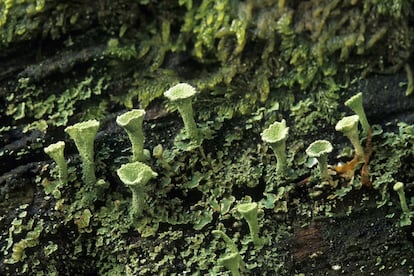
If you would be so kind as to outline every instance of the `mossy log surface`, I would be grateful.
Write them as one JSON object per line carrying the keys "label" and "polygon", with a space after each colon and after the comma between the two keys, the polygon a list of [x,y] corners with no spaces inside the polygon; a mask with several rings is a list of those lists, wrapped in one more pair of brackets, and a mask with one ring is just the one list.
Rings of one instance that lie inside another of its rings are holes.
{"label": "mossy log surface", "polygon": [[[412,275],[414,271],[414,240],[411,214],[402,214],[398,195],[391,189],[396,181],[404,182],[408,207],[414,211],[414,95],[408,95],[412,89],[414,1],[410,0],[388,1],[337,1],[323,0],[301,1],[275,1],[186,0],[172,1],[139,0],[99,1],[66,3],[28,0],[0,2],[0,275],[184,275],[231,275],[219,260],[231,252],[225,242],[212,234],[213,229],[225,232],[235,243],[243,260],[242,275]],[[116,117],[134,108],[146,109],[144,124],[145,148],[150,154],[144,162],[158,174],[147,187],[146,204],[142,218],[130,219],[131,194],[115,172],[131,158],[131,144],[125,131],[116,124]],[[334,127],[343,116],[354,115],[343,103],[358,92],[363,93],[365,111],[374,131],[367,137],[361,137],[367,158],[354,166],[352,145]],[[86,186],[82,180],[82,163],[75,145],[64,131],[65,127],[91,119],[100,120],[100,126],[94,145],[97,186]],[[188,82],[198,89],[192,108],[202,137],[201,146],[188,148],[178,110],[161,95],[178,82]],[[286,176],[276,174],[276,160],[269,146],[261,140],[260,133],[271,124],[284,118],[289,129]],[[327,184],[319,178],[316,161],[307,157],[304,150],[317,139],[329,140],[334,148],[328,159],[331,182]],[[251,239],[248,226],[237,210],[238,204],[258,202],[259,236],[265,241],[263,247],[256,248]],[[68,162],[68,185],[59,185],[56,165],[44,152],[44,148],[58,141],[66,141],[65,156]]]}

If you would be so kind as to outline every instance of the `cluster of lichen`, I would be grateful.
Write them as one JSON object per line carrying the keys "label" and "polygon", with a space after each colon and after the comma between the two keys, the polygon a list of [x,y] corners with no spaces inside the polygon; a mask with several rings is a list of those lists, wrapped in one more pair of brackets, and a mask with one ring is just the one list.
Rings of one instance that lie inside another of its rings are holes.
{"label": "cluster of lichen", "polygon": [[[53,134],[56,126],[66,126],[76,120],[103,119],[109,111],[137,107],[146,108],[175,82],[185,80],[195,84],[200,90],[195,106],[197,127],[211,127],[212,149],[195,147],[189,152],[162,143],[178,132],[176,128],[157,127],[160,123],[152,121],[150,137],[146,143],[153,146],[153,157],[147,162],[159,175],[147,192],[145,214],[138,222],[138,232],[130,230],[131,195],[125,187],[111,183],[111,189],[104,193],[85,187],[83,182],[98,184],[86,157],[84,181],[79,180],[73,166],[69,166],[67,180],[72,185],[66,185],[64,169],[59,172],[61,184],[54,184],[46,177],[39,180],[53,196],[48,199],[54,207],[52,218],[64,221],[62,229],[71,233],[74,247],[65,262],[82,261],[83,256],[92,255],[99,273],[164,274],[175,271],[220,273],[232,257],[241,265],[240,256],[249,271],[260,273],[266,270],[277,271],[283,264],[284,247],[264,247],[261,252],[252,245],[255,235],[250,236],[247,224],[237,212],[236,204],[252,204],[255,200],[266,215],[260,218],[262,235],[277,243],[292,232],[282,225],[288,209],[289,193],[296,181],[308,173],[303,137],[313,137],[322,128],[332,127],[341,118],[338,109],[340,84],[347,85],[347,80],[339,80],[336,76],[348,76],[348,72],[395,71],[404,63],[409,47],[406,1],[296,1],[157,1],[142,1],[91,2],[86,10],[84,5],[67,3],[57,5],[52,1],[5,1],[0,9],[0,30],[1,46],[36,39],[63,39],[67,49],[31,65],[16,78],[5,100],[7,117],[14,120],[0,132],[7,133],[21,125],[26,130],[39,129]],[[371,164],[374,187],[382,190],[383,203],[388,202],[390,183],[395,183],[401,175],[409,175],[412,168],[400,157],[411,158],[412,135],[410,126],[402,125],[400,134],[384,133],[376,157]],[[99,177],[113,180],[115,171],[128,161],[143,160],[142,146],[130,139],[112,137],[117,144],[100,144],[95,161]],[[282,120],[281,113],[288,113],[289,134],[292,138],[286,149],[287,163],[279,170],[275,170],[275,161],[265,144],[260,142],[260,134],[268,123]],[[23,236],[13,229],[7,252],[12,262],[25,261],[33,271],[45,271],[37,262],[42,253],[24,257],[24,249],[36,244],[39,231],[30,220]],[[65,33],[88,28],[93,20],[105,32],[99,42],[90,44],[85,36],[66,38]],[[212,230],[224,228],[219,223],[233,226],[226,231],[239,246],[237,254],[226,256],[227,244],[209,235]],[[59,261],[58,252],[64,247],[60,240],[43,248],[53,266]],[[286,169],[286,164],[293,168],[287,180],[282,181],[278,173]],[[54,225],[47,224],[40,232],[56,237]],[[132,160],[117,149],[129,147],[132,142]],[[77,65],[88,65],[86,74],[72,69]],[[297,208],[307,214],[313,206],[302,204]],[[144,12],[157,16],[140,17],[140,25],[134,17]],[[81,163],[76,157],[70,156],[71,164]],[[319,138],[332,140],[333,132]],[[245,195],[251,190],[254,200]],[[95,236],[87,238],[89,231]]]}
{"label": "cluster of lichen", "polygon": [[[201,209],[186,216],[182,214],[176,218],[171,218],[171,210],[175,210],[176,214],[185,207],[178,201],[172,200],[167,204],[155,208],[154,204],[158,205],[160,198],[152,200],[145,196],[149,194],[165,197],[166,195],[154,193],[154,189],[147,186],[149,179],[159,176],[150,167],[140,162],[145,160],[143,152],[144,136],[142,132],[143,117],[145,112],[141,110],[134,110],[118,116],[117,123],[125,129],[132,144],[132,158],[130,162],[121,166],[117,171],[118,175],[123,183],[132,190],[132,201],[129,211],[131,220],[128,224],[137,229],[142,237],[157,235],[159,223],[167,223],[177,225],[192,223],[195,230],[203,230],[207,225],[214,224],[213,213],[217,213],[224,218],[231,209],[241,214],[249,226],[250,238],[245,240],[251,240],[256,248],[252,250],[260,250],[268,239],[259,237],[258,208],[260,203],[261,208],[286,211],[275,207],[275,203],[279,197],[274,192],[273,186],[266,189],[265,197],[258,203],[252,201],[247,197],[237,205],[232,208],[230,207],[238,201],[232,196],[226,198],[225,193],[233,194],[233,187],[229,186],[228,189],[218,189],[220,186],[215,185],[214,177],[220,176],[220,172],[225,168],[222,164],[214,175],[208,170],[204,172],[194,171],[191,180],[181,186],[184,193],[191,193],[196,187],[201,193],[199,200],[190,209],[197,205]],[[277,164],[276,173],[279,177],[286,174],[287,161],[286,154],[286,142],[288,131],[285,121],[275,123],[262,132],[262,139],[271,145],[277,157]],[[231,240],[232,250],[221,257],[219,262],[235,274],[245,270],[243,258],[233,241],[223,232],[219,231],[225,239],[227,246]],[[179,109],[184,121],[187,133],[190,139],[198,139],[200,134],[193,117],[193,112],[191,108],[191,100],[187,101],[186,108]],[[169,163],[174,159],[165,160],[163,149],[158,146],[152,151],[158,162],[154,166],[161,166],[165,171],[160,174],[167,178],[161,181],[171,182],[171,177],[177,174]],[[92,214],[89,209],[85,209],[74,219],[80,231],[88,227],[91,221]],[[165,93],[171,99],[171,93],[177,93],[181,97],[183,93],[182,89],[188,89],[193,93],[194,88],[187,84],[178,84]],[[88,145],[75,141],[85,163],[91,162],[85,149],[93,148],[93,144]],[[191,162],[197,162],[198,158],[212,169],[216,161],[206,156],[200,144],[199,145],[201,155]],[[326,165],[326,153],[332,150],[323,148],[325,162],[318,156],[323,180],[327,180]],[[82,125],[91,123],[92,121],[79,124],[69,128],[82,129]],[[176,147],[175,154],[182,154],[180,147]],[[85,136],[92,143],[96,130],[91,137]],[[93,184],[84,177],[85,184],[89,186]],[[234,182],[235,175],[230,175],[230,181]],[[212,197],[211,193],[212,189],[217,189]],[[205,182],[205,188],[200,185],[201,181]],[[192,124],[186,125],[186,120],[190,120]],[[218,203],[217,199],[223,196],[222,200]],[[88,175],[88,169],[83,174]],[[192,146],[190,153],[195,150]],[[86,164],[86,169],[91,165]],[[312,149],[312,153],[318,150]],[[190,127],[196,128],[191,131]]]}
{"label": "cluster of lichen", "polygon": [[[280,224],[280,232],[270,227],[274,210],[280,214],[287,211],[279,202],[285,200],[291,184],[289,178],[286,182],[280,181],[273,161],[266,152],[265,145],[253,149],[250,141],[252,134],[258,136],[262,130],[266,120],[281,116],[275,107],[273,111],[264,109],[258,110],[242,123],[235,126],[236,131],[225,132],[225,140],[221,152],[216,152],[210,150],[185,152],[174,147],[153,149],[154,157],[149,162],[159,175],[154,183],[158,188],[149,188],[145,210],[145,216],[138,220],[138,226],[129,219],[131,197],[129,193],[124,194],[118,192],[106,194],[104,204],[98,209],[79,209],[79,202],[72,202],[67,214],[78,228],[80,238],[84,232],[94,231],[96,238],[84,240],[82,237],[76,244],[75,256],[82,256],[86,249],[80,244],[85,243],[88,248],[96,248],[97,267],[101,273],[155,273],[175,271],[173,267],[178,261],[187,267],[182,271],[194,271],[218,273],[224,269],[234,269],[236,263],[237,270],[260,271],[267,268],[282,269],[283,258],[279,255],[283,248],[270,248],[266,245],[261,249],[257,249],[252,242],[257,238],[257,232],[248,229],[248,224],[241,215],[239,206],[259,206],[267,215],[259,217],[261,235],[256,243],[261,244],[260,238],[275,239],[281,244],[280,238],[290,234]],[[277,182],[267,192],[260,202],[256,203],[247,197],[237,198],[230,195],[249,188],[255,191],[263,185],[259,183],[266,168],[265,182]],[[237,245],[237,252],[229,251],[227,243],[209,236],[209,232],[218,229],[225,230],[221,223],[234,222],[233,228],[225,231]],[[135,236],[141,243],[125,242],[125,233],[131,233],[131,227],[137,227],[141,237]],[[274,260],[268,265],[263,259],[258,260],[256,255],[263,255]],[[297,155],[288,165],[298,166]],[[293,152],[293,145],[288,144],[288,158]],[[174,229],[161,227],[162,223],[174,225]],[[251,177],[250,172],[257,166],[257,176]],[[50,247],[52,257],[56,249],[53,243]],[[188,232],[187,225],[193,225],[194,230]],[[244,147],[249,150],[243,153],[238,150]],[[63,192],[63,198],[68,199],[69,194]],[[123,145],[128,147],[129,142],[124,140]],[[71,183],[76,185],[77,181],[72,178]],[[292,179],[299,176],[293,172]],[[194,202],[186,202],[191,197]],[[107,167],[116,168],[116,164]],[[237,127],[242,129],[237,134]],[[178,244],[185,245],[181,249]],[[132,260],[140,259],[139,263]]]}
{"label": "cluster of lichen", "polygon": [[412,146],[414,143],[414,126],[401,122],[398,125],[398,132],[385,131],[381,128],[376,130],[376,136],[380,140],[379,145],[376,149],[376,158],[373,159],[371,163],[374,188],[380,192],[382,198],[377,201],[378,206],[382,206],[386,204],[390,201],[390,187],[398,182],[404,181],[406,177],[408,182],[412,177],[413,168],[410,161],[413,155]]}
{"label": "cluster of lichen", "polygon": [[[4,18],[0,30],[4,45],[34,39],[41,34],[45,39],[62,37],[66,32],[87,27],[90,23],[86,18],[94,16],[108,34],[96,45],[88,45],[86,50],[69,49],[58,56],[30,66],[19,75],[21,83],[43,80],[53,73],[65,73],[75,65],[102,58],[104,66],[110,71],[91,93],[76,86],[80,79],[73,82],[73,89],[64,91],[58,83],[48,83],[48,91],[53,90],[53,94],[45,96],[44,87],[35,83],[15,88],[19,91],[17,98],[8,97],[7,114],[17,119],[27,118],[32,120],[30,127],[44,129],[49,125],[66,125],[80,101],[92,98],[99,98],[93,109],[105,114],[109,99],[132,107],[131,102],[137,95],[145,108],[151,100],[161,96],[167,85],[156,83],[167,76],[172,81],[181,77],[192,79],[200,89],[221,89],[222,85],[246,85],[246,91],[235,90],[226,92],[226,97],[234,102],[234,110],[244,114],[249,113],[259,101],[264,102],[274,90],[280,87],[293,87],[297,84],[303,89],[323,82],[334,77],[339,72],[347,72],[332,61],[338,54],[344,65],[352,53],[358,55],[359,65],[363,71],[381,70],[384,62],[392,63],[394,70],[402,67],[409,49],[409,28],[404,20],[407,16],[406,2],[401,0],[390,5],[383,1],[372,1],[349,3],[322,1],[291,3],[276,0],[259,3],[255,1],[244,2],[223,0],[219,1],[204,0],[199,3],[178,1],[168,5],[162,1],[156,6],[151,6],[147,12],[159,12],[166,15],[145,20],[144,28],[137,28],[130,17],[124,16],[126,7],[141,13],[149,3],[145,1],[133,4],[126,1],[118,1],[112,7],[91,5],[84,9],[67,4],[59,4],[48,1],[27,1],[21,2],[5,1],[1,12]],[[117,75],[125,74],[121,64],[130,61],[139,61],[133,70],[137,85],[127,88],[130,92],[125,96],[111,90],[107,83]],[[195,60],[204,65],[218,63],[217,69],[206,72],[171,72],[171,65],[179,67],[188,60]],[[91,12],[100,8],[119,15],[120,21],[106,15],[98,16]],[[391,46],[382,49],[375,61],[369,50],[380,44]],[[166,60],[167,53],[184,53],[182,59]],[[215,107],[215,112],[221,112],[223,102]],[[101,90],[109,90],[108,95],[102,95]],[[69,45],[82,43],[67,40]],[[250,51],[263,53],[258,56]],[[387,62],[382,59],[389,56]],[[140,41],[138,48],[135,41]],[[248,76],[248,83],[243,76]]]}
{"label": "cluster of lichen", "polygon": [[[185,225],[192,223],[195,230],[199,231],[204,229],[211,224],[209,228],[215,226],[213,214],[218,214],[223,218],[229,215],[232,210],[240,213],[245,219],[250,230],[250,236],[245,237],[245,243],[250,240],[257,248],[262,248],[264,244],[264,239],[259,237],[258,208],[263,203],[245,202],[235,206],[237,202],[233,196],[227,197],[225,193],[232,193],[233,185],[236,175],[229,175],[224,172],[226,165],[213,159],[201,152],[193,156],[194,160],[187,168],[182,167],[182,161],[174,159],[186,158],[184,152],[177,147],[171,152],[172,158],[167,155],[168,150],[164,150],[158,146],[153,150],[153,154],[156,159],[151,161],[155,167],[163,167],[161,182],[185,181],[181,188],[183,193],[191,193],[197,190],[202,193],[195,205],[184,206],[178,198],[168,199],[168,185],[157,191],[145,185],[149,180],[157,175],[146,165],[136,159],[143,156],[143,150],[144,138],[142,134],[142,120],[145,113],[141,110],[134,110],[118,116],[117,123],[126,129],[132,145],[133,154],[130,163],[122,165],[117,172],[123,183],[132,190],[132,202],[128,208],[130,216],[125,216],[126,207],[120,199],[114,199],[107,202],[111,207],[105,207],[95,210],[93,202],[101,200],[97,198],[90,198],[93,186],[97,186],[97,182],[94,174],[93,143],[99,123],[95,121],[84,122],[68,127],[67,131],[75,141],[81,157],[84,169],[82,186],[87,187],[76,194],[77,201],[70,203],[70,199],[64,198],[71,195],[64,192],[69,190],[67,184],[63,183],[56,188],[62,190],[62,196],[56,197],[56,210],[66,214],[65,224],[72,221],[76,224],[80,233],[89,232],[94,227],[98,227],[98,247],[105,241],[112,240],[118,236],[106,236],[107,225],[97,226],[106,221],[107,216],[115,216],[126,223],[122,229],[127,229],[132,226],[138,230],[142,237],[170,235],[167,233],[157,233],[159,223],[167,223],[175,225]],[[56,161],[59,169],[59,181],[67,182],[67,168],[64,157],[62,143],[58,142],[44,149]],[[206,165],[210,163],[209,168],[193,172],[193,178],[186,181],[180,177],[182,168],[186,170],[194,166],[199,167],[197,163]],[[228,176],[227,188],[221,186],[216,180]],[[245,185],[249,172],[245,171],[239,185]],[[199,209],[185,215],[185,208],[194,208]],[[210,269],[218,264],[210,263],[202,269]],[[214,254],[215,249],[218,244],[213,243],[210,254]],[[227,257],[223,257],[220,263],[224,264]],[[216,173],[210,173],[211,165]],[[211,189],[216,190],[215,194],[211,194]],[[91,135],[86,135],[91,127]],[[246,251],[248,247],[243,247],[242,252]],[[247,162],[247,167],[253,166]],[[267,208],[273,208],[271,203]],[[175,258],[170,256],[170,262]],[[242,159],[249,158],[242,155]],[[201,185],[200,181],[207,182]],[[228,146],[232,143],[230,138]],[[64,202],[68,200],[69,206]],[[251,200],[248,196],[245,200]],[[107,195],[111,197],[117,195]],[[128,221],[128,217],[133,219]]]}

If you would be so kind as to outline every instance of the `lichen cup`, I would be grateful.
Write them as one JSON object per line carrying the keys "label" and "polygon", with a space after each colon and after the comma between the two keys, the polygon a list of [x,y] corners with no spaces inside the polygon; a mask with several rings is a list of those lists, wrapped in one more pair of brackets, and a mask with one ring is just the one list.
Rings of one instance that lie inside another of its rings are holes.
{"label": "lichen cup", "polygon": [[147,193],[147,183],[152,179],[158,176],[158,174],[152,170],[149,166],[141,162],[137,161],[136,162],[128,163],[121,166],[117,171],[117,173],[121,181],[131,190],[132,194],[132,202],[130,210],[130,214],[133,219],[142,217],[145,206],[145,197]]}
{"label": "lichen cup", "polygon": [[145,139],[142,126],[145,114],[145,111],[141,109],[134,109],[127,112],[117,117],[116,121],[118,125],[124,128],[127,133],[129,138],[131,142],[132,150],[132,157],[131,162],[139,161],[143,161],[145,159],[144,150],[144,141]]}
{"label": "lichen cup", "polygon": [[263,141],[269,144],[274,152],[277,160],[276,170],[278,175],[284,175],[287,166],[286,149],[286,142],[288,135],[289,127],[286,127],[286,122],[284,119],[280,122],[276,122],[272,124],[260,134]]}
{"label": "lichen cup", "polygon": [[190,85],[186,83],[179,83],[167,90],[164,94],[165,98],[166,97],[177,106],[177,108],[182,118],[184,125],[187,137],[194,141],[199,141],[201,137],[200,132],[198,128],[194,118],[194,114],[192,106],[192,101],[196,93],[195,88]]}
{"label": "lichen cup", "polygon": [[323,140],[317,140],[310,144],[306,150],[306,153],[309,157],[317,159],[320,172],[320,176],[323,181],[329,181],[330,177],[328,171],[328,164],[327,159],[328,155],[333,149],[332,145],[329,141]]}
{"label": "lichen cup", "polygon": [[83,122],[67,127],[65,130],[74,141],[82,160],[83,178],[86,185],[92,186],[96,184],[95,168],[94,159],[94,140],[96,135],[99,128],[99,121],[95,120],[91,120]]}
{"label": "lichen cup", "polygon": [[359,137],[358,129],[359,117],[358,115],[351,115],[353,116],[348,116],[343,118],[339,121],[337,123],[335,127],[336,130],[342,132],[350,141],[354,147],[355,151],[355,153],[358,157],[359,159],[363,159],[364,153],[364,151],[360,142]]}
{"label": "lichen cup", "polygon": [[368,134],[370,128],[371,128],[368,122],[365,111],[364,112],[362,92],[360,92],[350,98],[345,102],[345,106],[349,107],[350,109],[356,113],[359,117],[363,131],[363,134],[366,135]]}
{"label": "lichen cup", "polygon": [[68,183],[68,170],[66,161],[64,157],[64,153],[65,143],[64,141],[60,141],[58,142],[50,145],[44,148],[44,152],[50,156],[56,163],[58,168],[59,176],[59,180],[61,185],[64,186]]}

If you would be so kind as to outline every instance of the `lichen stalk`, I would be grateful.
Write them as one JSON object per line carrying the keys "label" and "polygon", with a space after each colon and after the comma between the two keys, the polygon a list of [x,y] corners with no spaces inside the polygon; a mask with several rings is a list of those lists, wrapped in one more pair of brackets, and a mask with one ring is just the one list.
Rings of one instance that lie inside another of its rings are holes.
{"label": "lichen stalk", "polygon": [[178,110],[183,120],[185,130],[188,136],[189,137],[193,139],[198,140],[199,138],[199,131],[196,124],[194,117],[194,114],[191,101],[189,100],[182,100],[180,104],[178,106]]}
{"label": "lichen stalk", "polygon": [[286,122],[284,119],[280,122],[275,122],[266,129],[261,133],[262,140],[270,145],[272,149],[275,154],[277,161],[276,169],[278,175],[283,176],[285,172],[287,166],[286,149],[286,141],[290,127],[286,127]]}
{"label": "lichen stalk", "polygon": [[56,163],[58,168],[59,178],[59,180],[62,186],[66,185],[68,181],[68,170],[66,161],[64,157],[64,150],[65,144],[63,141],[59,141],[59,142],[52,144],[45,148],[44,149],[45,153],[49,155]]}
{"label": "lichen stalk", "polygon": [[403,226],[408,226],[412,224],[411,218],[413,214],[409,209],[408,205],[407,204],[404,189],[404,185],[402,182],[398,182],[394,184],[393,189],[395,191],[398,193],[399,198],[402,211],[402,215],[400,217],[400,226],[405,227]]}
{"label": "lichen stalk", "polygon": [[348,116],[343,118],[336,124],[335,128],[337,131],[341,131],[350,141],[355,149],[355,153],[358,157],[358,158],[362,160],[364,156],[364,151],[360,142],[359,137],[358,127],[359,117],[358,115],[351,115],[353,116]]}
{"label": "lichen stalk", "polygon": [[287,165],[286,146],[286,141],[284,140],[282,141],[280,141],[277,145],[276,143],[270,144],[270,145],[272,149],[275,154],[276,160],[277,161],[276,166],[276,170],[278,175],[284,175],[285,171],[286,171]]}
{"label": "lichen stalk", "polygon": [[128,135],[129,139],[131,143],[132,151],[132,157],[131,162],[139,161],[143,161],[145,159],[144,150],[144,142],[145,138],[142,126],[145,114],[144,110],[135,109],[128,112],[117,117],[116,123],[124,128]]}
{"label": "lichen stalk", "polygon": [[82,122],[66,128],[65,130],[74,141],[82,160],[83,180],[86,185],[91,186],[96,184],[96,180],[94,158],[94,140],[98,130],[99,126],[99,122],[95,120],[89,120],[91,121]]}
{"label": "lichen stalk", "polygon": [[186,134],[188,138],[195,141],[199,141],[201,137],[194,118],[194,112],[192,106],[192,100],[196,93],[195,88],[190,85],[186,83],[180,83],[167,90],[164,94],[170,101],[175,103],[183,121]]}
{"label": "lichen stalk", "polygon": [[253,202],[254,203],[244,203],[239,205],[237,209],[243,216],[247,222],[250,230],[251,237],[255,246],[259,247],[263,246],[264,242],[259,236],[259,225],[257,215],[258,208],[257,203]]}
{"label": "lichen stalk", "polygon": [[155,172],[147,165],[138,161],[134,162],[128,163],[121,166],[117,171],[117,173],[122,182],[131,190],[132,194],[132,199],[130,211],[130,215],[132,219],[140,218],[143,214],[143,210],[145,209],[145,199],[147,188],[146,186],[150,179],[157,177],[155,176],[159,175]]}
{"label": "lichen stalk", "polygon": [[131,206],[130,213],[131,217],[136,218],[141,217],[143,213],[145,202],[146,189],[144,187],[136,186],[129,186],[130,190],[131,190],[132,196]]}
{"label": "lichen stalk", "polygon": [[315,157],[318,161],[318,165],[321,179],[325,181],[329,181],[330,177],[328,171],[328,153],[332,152],[333,148],[331,143],[329,141],[325,140],[316,140],[316,141],[309,145],[309,146],[306,150],[306,154],[310,157]]}
{"label": "lichen stalk", "polygon": [[243,261],[239,253],[230,253],[224,257],[219,259],[219,262],[223,265],[230,271],[233,276],[239,276],[241,275],[240,270],[241,266],[243,263]]}
{"label": "lichen stalk", "polygon": [[328,180],[329,178],[328,168],[328,164],[327,159],[328,159],[327,155],[321,155],[321,156],[317,158],[318,162],[318,166],[320,171],[320,176],[322,180]]}
{"label": "lichen stalk", "polygon": [[346,133],[345,134],[350,141],[353,146],[355,150],[355,154],[360,157],[363,157],[364,155],[364,151],[360,142],[358,130],[355,128],[350,131]]}
{"label": "lichen stalk", "polygon": [[404,189],[404,184],[401,182],[397,182],[393,187],[394,191],[396,191],[399,197],[401,208],[404,214],[409,214],[410,212],[410,211],[407,204]]}
{"label": "lichen stalk", "polygon": [[239,252],[235,243],[227,234],[220,230],[213,230],[212,233],[216,235],[218,235],[222,237],[226,244],[228,249],[233,253]]}
{"label": "lichen stalk", "polygon": [[366,137],[370,128],[370,126],[367,119],[366,114],[364,110],[363,103],[362,93],[361,92],[353,96],[345,102],[345,105],[355,112],[359,117],[360,122],[363,129],[363,133]]}

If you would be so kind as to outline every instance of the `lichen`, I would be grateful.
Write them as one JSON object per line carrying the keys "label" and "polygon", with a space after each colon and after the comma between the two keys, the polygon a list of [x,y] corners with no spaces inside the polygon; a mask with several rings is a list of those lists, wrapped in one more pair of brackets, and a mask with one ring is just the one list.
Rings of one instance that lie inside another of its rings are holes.
{"label": "lichen", "polygon": [[[350,180],[340,175],[331,176],[337,186],[323,187],[312,172],[315,163],[305,157],[305,146],[317,139],[326,139],[335,144],[335,152],[327,159],[330,165],[349,159],[347,142],[335,134],[334,125],[344,114],[343,103],[348,96],[348,86],[373,72],[392,73],[402,68],[409,60],[412,38],[410,1],[335,1],[323,0],[301,1],[236,1],[228,0],[130,1],[126,0],[64,3],[28,0],[24,1],[4,1],[0,6],[0,45],[7,70],[0,72],[0,96],[4,105],[0,133],[3,142],[0,157],[3,162],[0,190],[0,223],[6,227],[0,229],[0,248],[7,262],[0,266],[0,273],[11,274],[203,274],[224,274],[227,270],[216,261],[225,254],[227,245],[210,234],[213,230],[225,231],[237,246],[247,274],[266,274],[289,275],[302,272],[293,267],[303,262],[292,244],[301,228],[314,223],[326,225],[326,218],[350,217],[359,205],[370,209],[369,202],[376,200],[378,207],[388,206],[386,212],[400,213],[395,194],[389,192],[396,181],[412,182],[413,126],[400,122],[398,130],[374,128],[369,177],[373,184],[373,190],[364,190],[359,172]],[[144,162],[160,175],[148,186],[145,215],[133,221],[128,217],[131,195],[116,176],[116,170],[127,162],[130,143],[115,124],[115,117],[125,109],[144,108],[148,110],[144,125],[146,136],[145,145],[154,155]],[[96,142],[96,189],[86,188],[80,178],[81,161],[73,146],[67,148],[68,185],[59,185],[52,180],[58,174],[42,151],[46,145],[64,138],[63,127],[87,120],[98,120],[103,123]],[[182,127],[161,95],[177,82],[188,82],[200,89],[194,107],[195,119],[207,138],[189,153],[174,145],[174,138]],[[290,127],[287,157],[286,178],[280,179],[275,169],[276,163],[267,145],[261,142],[260,134],[269,124],[284,119]],[[256,201],[260,209],[260,235],[273,243],[254,248],[247,225],[236,211],[236,206]],[[378,266],[397,268],[405,272],[413,269],[412,255],[408,249],[396,257],[392,242],[386,241],[391,257],[377,261]],[[377,273],[376,260],[358,256],[367,266],[357,264],[351,273]],[[306,261],[314,262],[329,257],[303,249]],[[402,233],[397,224],[386,228],[394,235]],[[386,214],[390,225],[398,220],[398,215]],[[39,50],[21,56],[28,45]],[[27,207],[16,207],[27,201]],[[27,189],[27,195],[18,192]]]}

